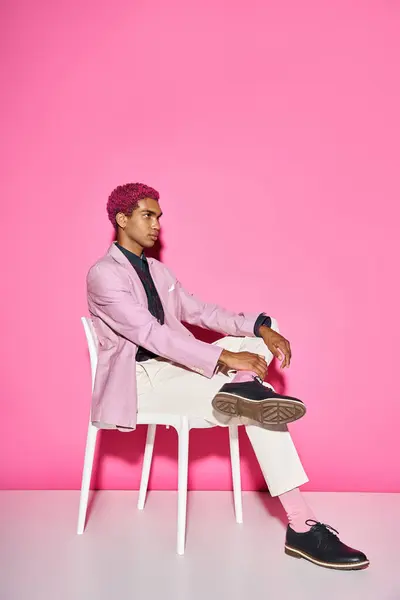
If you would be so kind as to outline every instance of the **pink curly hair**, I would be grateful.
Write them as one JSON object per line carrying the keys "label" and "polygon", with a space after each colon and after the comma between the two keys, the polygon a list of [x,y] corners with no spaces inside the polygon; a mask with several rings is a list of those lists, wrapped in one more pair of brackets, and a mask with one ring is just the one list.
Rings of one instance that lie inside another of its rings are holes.
{"label": "pink curly hair", "polygon": [[107,211],[109,219],[117,230],[116,215],[120,212],[130,216],[140,200],[147,198],[151,198],[157,201],[159,200],[159,193],[154,189],[144,184],[138,183],[127,183],[129,184],[120,185],[112,191],[108,199],[107,206]]}

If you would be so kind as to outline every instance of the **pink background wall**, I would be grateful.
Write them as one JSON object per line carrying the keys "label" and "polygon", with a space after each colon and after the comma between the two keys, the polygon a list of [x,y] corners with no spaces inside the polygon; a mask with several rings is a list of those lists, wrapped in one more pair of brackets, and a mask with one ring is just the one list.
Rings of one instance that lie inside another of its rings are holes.
{"label": "pink background wall", "polygon": [[[310,409],[305,419],[290,427],[310,479],[308,490],[400,491],[398,430],[400,414],[398,370],[399,309],[399,274],[400,4],[387,1],[253,0],[247,1],[205,0],[187,3],[182,0],[46,1],[9,0],[2,3],[2,193],[1,430],[2,488],[79,488],[89,408],[90,382],[89,365],[80,316],[86,313],[85,278],[88,267],[107,249],[113,232],[104,212],[107,195],[117,184],[140,180],[160,190],[164,213],[163,258],[191,291],[233,309],[264,310],[277,317],[293,348],[293,364],[279,385],[305,399]],[[141,426],[135,434],[102,433],[94,485],[107,488],[137,488],[145,431]],[[231,486],[226,429],[192,433],[190,488],[227,489]],[[151,482],[152,488],[175,488],[177,439],[172,429],[160,432]],[[262,488],[263,481],[247,439],[242,435],[244,489]]]}

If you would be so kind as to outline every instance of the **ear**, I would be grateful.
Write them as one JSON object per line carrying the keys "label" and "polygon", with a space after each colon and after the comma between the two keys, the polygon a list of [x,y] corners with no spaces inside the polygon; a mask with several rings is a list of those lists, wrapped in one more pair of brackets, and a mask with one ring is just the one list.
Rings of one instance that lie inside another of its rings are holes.
{"label": "ear", "polygon": [[118,212],[116,216],[116,221],[119,227],[121,227],[123,230],[126,226],[127,222],[127,218],[125,214],[121,212]]}

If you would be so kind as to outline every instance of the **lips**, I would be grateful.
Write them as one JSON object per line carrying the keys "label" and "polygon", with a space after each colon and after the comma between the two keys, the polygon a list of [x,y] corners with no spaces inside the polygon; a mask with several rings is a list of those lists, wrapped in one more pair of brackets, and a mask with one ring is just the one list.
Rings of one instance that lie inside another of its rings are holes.
{"label": "lips", "polygon": [[159,236],[154,234],[150,234],[149,238],[150,236],[152,239],[156,241],[157,240]]}

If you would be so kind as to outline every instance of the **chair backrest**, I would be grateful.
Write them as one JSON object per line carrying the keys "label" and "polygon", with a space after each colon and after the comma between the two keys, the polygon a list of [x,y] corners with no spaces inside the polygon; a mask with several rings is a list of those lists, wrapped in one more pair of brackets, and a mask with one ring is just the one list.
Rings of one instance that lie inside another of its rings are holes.
{"label": "chair backrest", "polygon": [[81,319],[84,329],[87,341],[89,351],[91,367],[92,383],[92,391],[93,391],[96,372],[98,359],[98,340],[97,335],[94,329],[93,323],[91,318],[85,317],[81,317]]}

